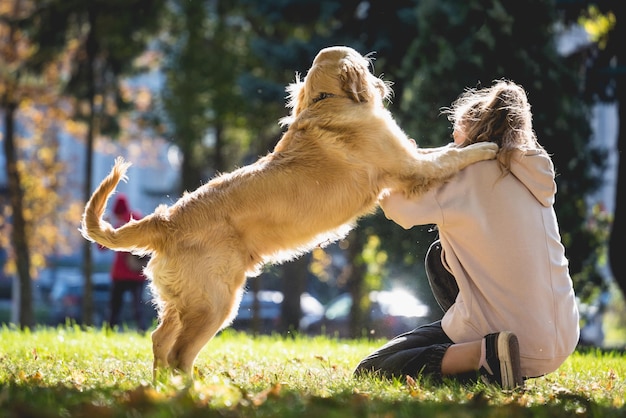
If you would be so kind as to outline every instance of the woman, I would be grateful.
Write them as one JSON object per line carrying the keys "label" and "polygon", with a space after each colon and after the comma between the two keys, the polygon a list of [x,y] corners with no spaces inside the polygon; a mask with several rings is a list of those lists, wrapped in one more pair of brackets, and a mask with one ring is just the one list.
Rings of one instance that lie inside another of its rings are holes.
{"label": "woman", "polygon": [[454,142],[458,147],[486,140],[497,143],[500,149],[496,160],[479,162],[466,168],[444,185],[416,198],[408,199],[393,191],[381,199],[380,203],[387,217],[407,229],[415,225],[437,224],[440,238],[429,251],[426,262],[428,275],[436,297],[445,311],[442,320],[419,328],[395,338],[363,360],[354,373],[372,372],[391,377],[425,375],[438,380],[443,376],[465,380],[480,377],[508,389],[522,386],[524,378],[537,377],[555,371],[575,349],[579,334],[579,318],[564,248],[561,243],[557,220],[553,207],[556,191],[554,167],[549,155],[538,142],[532,127],[532,116],[524,88],[503,79],[488,88],[467,90],[445,111],[453,125]]}

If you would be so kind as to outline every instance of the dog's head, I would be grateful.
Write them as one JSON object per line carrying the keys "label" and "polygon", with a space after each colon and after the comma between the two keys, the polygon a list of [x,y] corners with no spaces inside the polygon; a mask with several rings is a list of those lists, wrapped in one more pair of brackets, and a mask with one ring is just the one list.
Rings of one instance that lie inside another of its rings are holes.
{"label": "dog's head", "polygon": [[342,46],[323,48],[317,55],[304,80],[301,80],[299,74],[296,74],[296,81],[288,86],[289,99],[288,106],[292,108],[291,116],[281,119],[281,124],[288,125],[305,109],[315,105],[326,99],[348,99],[360,103],[367,103],[381,102],[391,96],[391,90],[387,83],[376,77],[370,72],[371,60],[351,48]]}

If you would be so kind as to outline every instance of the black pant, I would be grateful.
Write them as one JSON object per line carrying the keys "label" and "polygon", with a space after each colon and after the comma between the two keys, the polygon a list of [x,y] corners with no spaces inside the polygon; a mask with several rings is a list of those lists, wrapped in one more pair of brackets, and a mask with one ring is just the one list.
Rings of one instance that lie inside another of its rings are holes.
{"label": "black pant", "polygon": [[[448,347],[453,343],[441,328],[441,320],[430,324],[421,326],[409,332],[399,335],[361,361],[355,370],[355,374],[360,374],[366,372],[372,372],[388,378],[403,378],[408,375],[414,377],[418,375],[428,376],[436,381],[442,380],[441,365],[443,357]],[[430,247],[427,253],[425,263],[428,280],[436,300],[445,312],[454,302],[458,293],[458,287],[454,278],[443,265],[441,257],[441,245],[437,239]],[[458,376],[460,380],[471,380],[477,376],[474,372],[470,375]]]}
{"label": "black pant", "polygon": [[136,326],[141,330],[146,330],[145,322],[142,311],[142,296],[144,284],[144,281],[136,280],[113,280],[111,292],[110,311],[110,318],[109,322],[111,327],[115,326],[120,324],[120,315],[122,310],[124,293],[130,292],[132,297],[132,303],[134,318],[136,322]]}

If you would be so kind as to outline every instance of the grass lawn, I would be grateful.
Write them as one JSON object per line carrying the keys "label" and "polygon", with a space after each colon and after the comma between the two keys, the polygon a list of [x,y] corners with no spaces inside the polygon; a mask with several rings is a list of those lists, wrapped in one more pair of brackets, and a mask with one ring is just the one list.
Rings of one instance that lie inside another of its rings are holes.
{"label": "grass lawn", "polygon": [[150,337],[130,331],[118,333],[107,330],[82,331],[78,328],[46,328],[24,332],[4,327],[0,331],[0,417],[235,417],[313,417],[317,418],[348,417],[618,417],[626,417],[626,360],[621,352],[586,351],[574,353],[558,371],[545,377],[527,381],[525,390],[505,392],[494,386],[479,384],[463,386],[452,382],[437,386],[423,381],[404,382],[352,377],[351,372],[360,359],[382,343],[378,341],[340,341],[324,338],[251,337],[245,334],[227,331],[215,338],[201,353],[196,363],[196,380],[188,386],[180,377],[164,378],[153,386],[151,372],[152,358]]}

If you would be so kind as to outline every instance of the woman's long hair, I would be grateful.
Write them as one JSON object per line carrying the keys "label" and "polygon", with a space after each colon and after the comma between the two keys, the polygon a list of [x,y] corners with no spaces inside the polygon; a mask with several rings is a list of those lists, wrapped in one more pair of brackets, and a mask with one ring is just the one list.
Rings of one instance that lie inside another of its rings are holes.
{"label": "woman's long hair", "polygon": [[525,90],[519,85],[507,80],[496,80],[491,87],[479,89],[466,89],[452,104],[450,108],[443,109],[454,129],[464,133],[467,138],[463,146],[478,142],[494,142],[500,147],[497,158],[504,172],[508,172],[513,154],[530,150],[539,150],[546,152],[544,148],[539,144],[532,126],[532,114]]}

